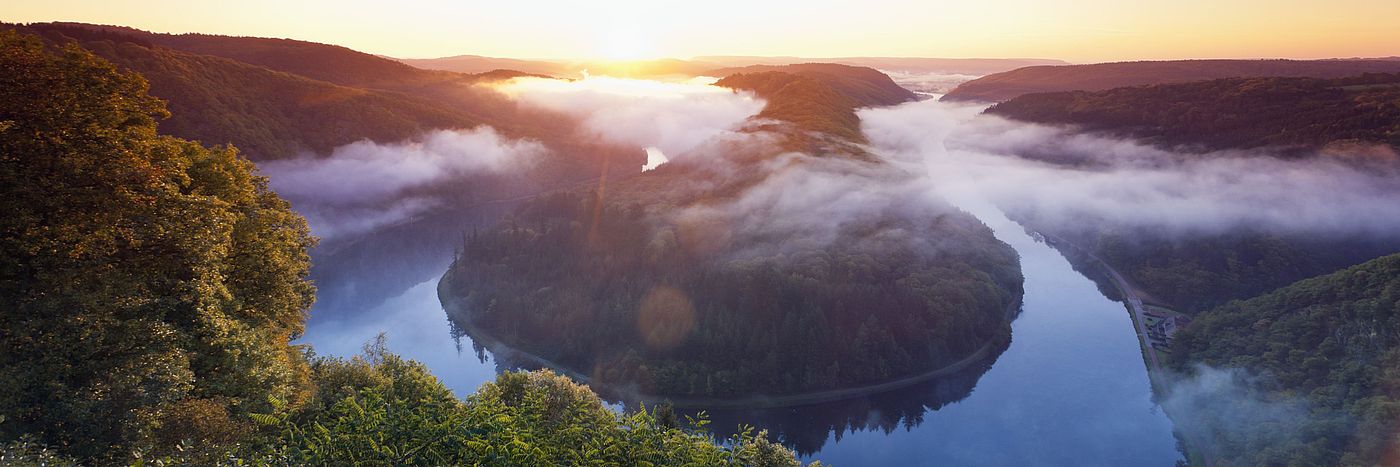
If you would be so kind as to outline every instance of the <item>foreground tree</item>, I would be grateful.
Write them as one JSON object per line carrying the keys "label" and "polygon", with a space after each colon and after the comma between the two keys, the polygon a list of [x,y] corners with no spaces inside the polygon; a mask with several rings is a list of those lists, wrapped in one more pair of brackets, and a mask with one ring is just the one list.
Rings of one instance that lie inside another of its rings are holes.
{"label": "foreground tree", "polygon": [[167,115],[163,102],[146,95],[146,82],[72,46],[50,53],[39,40],[5,31],[0,32],[0,203],[5,214],[0,220],[0,416],[0,432],[10,438],[24,432],[83,459],[117,460],[135,449],[159,451],[185,441],[212,449],[233,442],[251,429],[246,414],[274,411],[269,400],[285,401],[283,411],[308,397],[308,370],[301,351],[288,344],[301,330],[315,291],[305,279],[309,268],[307,249],[313,242],[306,225],[233,148],[213,148],[156,134],[156,121]]}

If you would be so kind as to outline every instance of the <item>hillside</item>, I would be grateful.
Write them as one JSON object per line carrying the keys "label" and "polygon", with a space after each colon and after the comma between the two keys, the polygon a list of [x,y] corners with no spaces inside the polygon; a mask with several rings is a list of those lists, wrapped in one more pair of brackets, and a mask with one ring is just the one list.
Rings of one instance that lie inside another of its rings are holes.
{"label": "hillside", "polygon": [[[469,82],[471,77],[456,73],[446,73],[420,69],[392,60],[334,45],[287,39],[226,36],[202,34],[173,34],[153,33],[128,27],[72,23],[48,23],[31,26],[39,29],[60,31],[79,40],[121,36],[148,46],[161,47],[184,51],[193,54],[221,57],[277,71],[281,71],[313,79],[347,86],[378,89],[403,90],[454,82]],[[97,36],[88,36],[88,31],[97,32]]]}
{"label": "hillside", "polygon": [[40,24],[13,27],[23,32],[39,34],[52,44],[75,42],[123,68],[140,73],[149,80],[152,94],[168,101],[174,115],[160,125],[164,133],[212,145],[233,143],[255,160],[293,157],[303,151],[329,152],[332,148],[362,139],[384,142],[403,140],[435,128],[465,128],[485,123],[483,118],[418,97],[392,92],[343,86],[220,57],[194,54],[153,45],[157,35],[121,28],[94,29],[86,25]]}
{"label": "hillside", "polygon": [[[916,99],[913,93],[897,85],[887,76],[873,69],[829,64],[804,64],[784,66],[757,66],[727,70],[715,70],[727,77],[715,82],[716,86],[751,91],[768,102],[757,116],[758,129],[784,135],[783,148],[813,154],[841,154],[864,157],[864,150],[856,146],[868,142],[862,132],[856,108],[892,105]],[[765,119],[781,123],[777,125],[762,123]]]}
{"label": "hillside", "polygon": [[[459,129],[488,124],[507,137],[536,139],[551,147],[550,159],[539,165],[531,178],[545,185],[594,177],[602,171],[607,158],[610,173],[636,173],[645,157],[640,150],[606,145],[578,135],[577,121],[564,115],[522,106],[489,88],[473,84],[517,75],[505,70],[473,76],[421,70],[385,59],[339,47],[299,41],[219,36],[154,34],[128,28],[64,23],[42,23],[29,25],[0,25],[41,36],[52,45],[75,42],[119,66],[142,74],[150,83],[150,94],[168,101],[174,115],[160,125],[161,132],[211,145],[234,144],[253,160],[290,158],[309,152],[323,156],[336,147],[364,139],[382,143],[405,141],[434,129]],[[226,56],[207,55],[161,46],[160,42]],[[338,83],[292,73],[303,72]],[[239,61],[229,57],[252,60],[262,65]]]}
{"label": "hillside", "polygon": [[1302,281],[1256,298],[1228,303],[1203,314],[1177,336],[1171,363],[1181,372],[1199,363],[1220,367],[1240,368],[1264,378],[1250,388],[1250,396],[1281,404],[1293,401],[1307,404],[1307,410],[1296,419],[1282,420],[1286,440],[1278,436],[1250,437],[1228,428],[1239,424],[1240,420],[1207,420],[1208,426],[1218,426],[1216,460],[1234,465],[1387,465],[1400,450],[1400,440],[1391,435],[1400,425],[1400,256],[1389,256],[1338,272]]}
{"label": "hillside", "polygon": [[1269,232],[1246,229],[1215,235],[1183,235],[1158,234],[1145,229],[1124,227],[1101,221],[1087,221],[1071,226],[1055,225],[1037,218],[1033,213],[1012,210],[1009,214],[1019,222],[1033,229],[1067,241],[1074,245],[1066,254],[1072,257],[1082,249],[1100,258],[1155,301],[1186,313],[1198,313],[1234,300],[1250,298],[1303,279],[1333,272],[1384,255],[1400,252],[1400,241],[1393,239],[1376,239],[1365,236],[1333,237]]}
{"label": "hillside", "polygon": [[1400,73],[1400,61],[1392,60],[1370,59],[1366,60],[1195,60],[1123,62],[1077,65],[1051,66],[1033,66],[985,76],[962,84],[941,99],[947,101],[1003,102],[1024,94],[1067,91],[1097,91],[1123,87],[1243,77],[1286,77],[1339,78],[1369,73]]}
{"label": "hillside", "polygon": [[436,128],[468,128],[484,123],[483,119],[467,113],[448,109],[423,99],[392,92],[352,88],[278,72],[218,57],[195,55],[165,48],[148,48],[129,42],[84,42],[85,47],[118,65],[148,77],[153,94],[169,101],[173,116],[161,123],[161,130],[168,134],[209,144],[235,144],[256,160],[293,157],[303,152],[328,153],[336,147],[364,139],[385,143],[407,139]]}
{"label": "hillside", "polygon": [[1316,150],[1333,143],[1360,143],[1400,148],[1400,80],[1400,74],[1369,74],[1356,77],[1332,79],[1300,78],[1236,78],[1186,83],[1129,87],[1093,92],[1081,91],[1027,94],[993,106],[986,113],[1034,123],[1067,124],[1084,130],[1137,139],[1162,146],[1204,149],[1239,149],[1270,147],[1286,150]]}
{"label": "hillside", "polygon": [[836,92],[852,100],[856,106],[863,107],[888,106],[915,100],[917,95],[901,87],[886,75],[873,68],[826,63],[803,63],[782,66],[758,65],[744,67],[715,69],[704,73],[710,76],[731,77],[732,75],[757,74],[771,72],[779,72],[813,79],[829,87]]}

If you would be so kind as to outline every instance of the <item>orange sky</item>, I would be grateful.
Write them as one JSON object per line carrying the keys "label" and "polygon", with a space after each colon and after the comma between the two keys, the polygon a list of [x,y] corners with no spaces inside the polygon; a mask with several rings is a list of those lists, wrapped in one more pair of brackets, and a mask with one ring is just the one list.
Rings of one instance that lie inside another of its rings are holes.
{"label": "orange sky", "polygon": [[1215,0],[1183,0],[1155,2],[990,0],[959,2],[904,0],[689,0],[254,0],[236,1],[149,0],[145,1],[12,0],[0,5],[0,19],[7,22],[76,21],[125,25],[161,32],[191,32],[292,38],[337,44],[368,52],[410,58],[466,54],[526,58],[636,58],[661,56],[734,55],[989,57],[1058,58],[1078,62],[1142,59],[1251,57],[1311,58],[1400,55],[1400,1],[1394,0]]}

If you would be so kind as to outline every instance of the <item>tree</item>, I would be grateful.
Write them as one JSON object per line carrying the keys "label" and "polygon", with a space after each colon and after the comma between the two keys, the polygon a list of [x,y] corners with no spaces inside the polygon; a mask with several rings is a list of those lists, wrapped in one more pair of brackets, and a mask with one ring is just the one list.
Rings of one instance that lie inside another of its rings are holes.
{"label": "tree", "polygon": [[299,333],[315,291],[306,279],[309,266],[307,250],[313,241],[305,224],[232,147],[210,149],[156,133],[156,121],[167,116],[163,102],[146,94],[146,82],[72,45],[52,52],[36,38],[0,30],[0,201],[6,214],[0,224],[0,374],[0,433],[12,439],[25,432],[80,458],[98,461],[122,459],[132,449],[166,449],[184,440],[212,449],[237,439],[250,429],[246,414],[295,407],[309,396],[307,363],[288,340]]}

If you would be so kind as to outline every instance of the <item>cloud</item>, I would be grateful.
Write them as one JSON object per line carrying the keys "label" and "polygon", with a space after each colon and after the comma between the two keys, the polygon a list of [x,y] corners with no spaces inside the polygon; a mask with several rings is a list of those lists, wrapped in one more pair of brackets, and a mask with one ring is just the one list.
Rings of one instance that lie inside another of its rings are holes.
{"label": "cloud", "polygon": [[380,144],[365,140],[339,147],[323,158],[307,155],[294,159],[261,162],[260,171],[269,177],[271,187],[290,201],[297,210],[307,217],[315,233],[325,239],[361,232],[403,220],[438,205],[437,188],[441,185],[471,177],[516,173],[528,168],[548,151],[542,144],[527,140],[512,140],[499,135],[493,128],[483,126],[468,130],[439,130],[429,132],[414,140],[388,144]]}
{"label": "cloud", "polygon": [[1033,213],[1039,221],[1067,224],[1096,220],[1163,233],[1212,235],[1242,228],[1313,234],[1365,234],[1392,235],[1400,225],[1400,182],[1392,171],[1353,164],[1333,158],[1284,159],[1262,152],[1228,151],[1205,154],[1180,154],[1124,140],[1082,134],[1063,129],[1019,123],[980,114],[980,108],[924,100],[895,107],[861,110],[863,126],[872,143],[872,150],[894,164],[925,174],[933,189],[951,199],[979,198],[1010,210]]}
{"label": "cloud", "polygon": [[881,70],[897,84],[918,94],[931,97],[945,94],[961,84],[981,76],[977,75],[939,72],[921,72],[903,71]]}
{"label": "cloud", "polygon": [[[408,141],[386,144],[362,141],[339,147],[326,156],[306,155],[295,159],[264,162],[259,167],[271,179],[271,186],[307,218],[316,234],[327,240],[363,233],[417,216],[443,204],[446,197],[487,190],[486,184],[514,193],[502,180],[521,177],[550,150],[536,141],[507,139],[486,125],[468,130],[435,130]],[[649,150],[651,169],[667,160],[683,160],[693,152],[707,158],[714,155],[696,148],[751,138],[735,130],[765,105],[750,94],[712,86],[712,77],[680,82],[670,82],[599,77],[572,81],[522,77],[496,87],[516,101],[578,119],[584,132],[573,137],[599,139],[609,143],[630,145]]]}
{"label": "cloud", "polygon": [[712,86],[713,79],[702,78],[683,82],[672,82],[596,76],[587,76],[573,81],[527,77],[514,79],[497,86],[498,90],[525,104],[566,114],[579,119],[588,135],[611,143],[632,145],[640,148],[655,147],[672,159],[682,156],[713,138],[732,132],[763,108],[764,102],[747,92],[737,93],[729,89]]}

